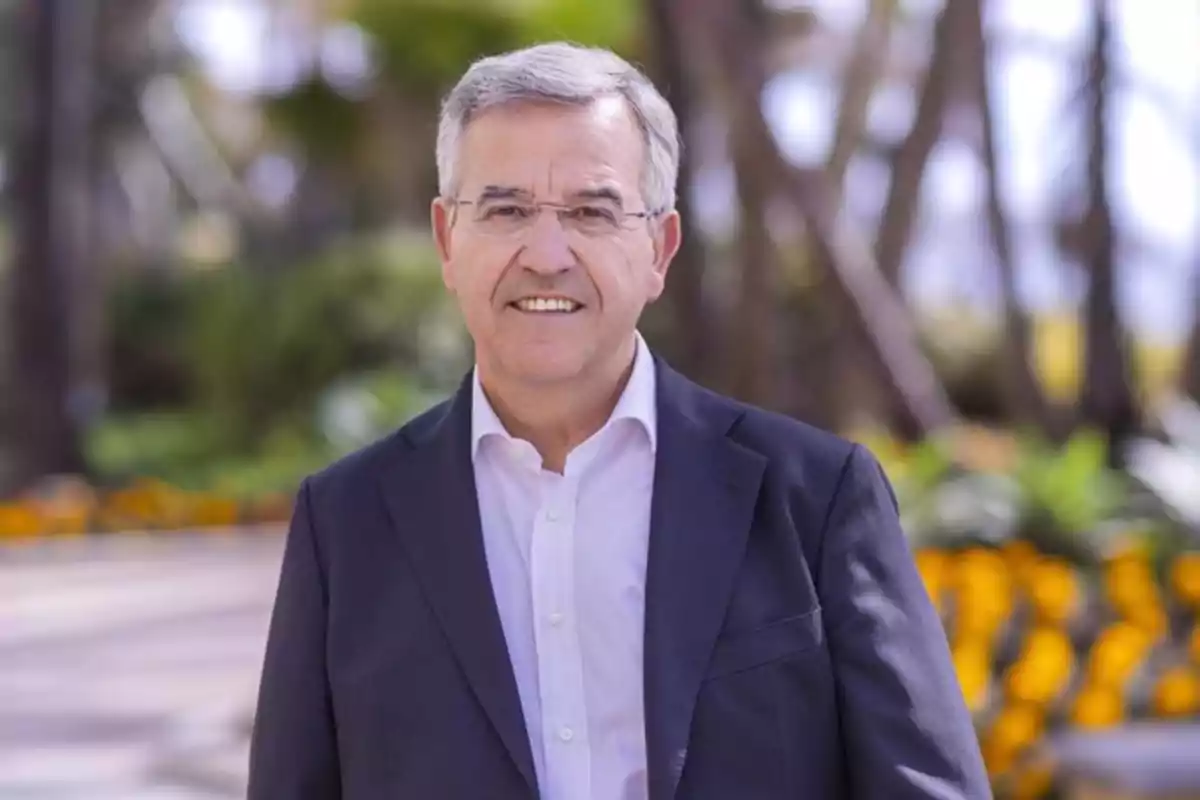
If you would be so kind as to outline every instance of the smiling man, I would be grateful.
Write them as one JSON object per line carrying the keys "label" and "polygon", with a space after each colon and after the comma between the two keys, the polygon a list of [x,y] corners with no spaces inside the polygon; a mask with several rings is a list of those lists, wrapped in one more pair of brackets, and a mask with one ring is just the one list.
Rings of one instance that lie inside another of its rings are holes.
{"label": "smiling man", "polygon": [[252,746],[249,800],[413,799],[686,800],[745,798],[986,798],[990,792],[942,631],[898,525],[894,498],[875,461],[861,448],[805,425],[702,390],[655,357],[636,329],[645,305],[660,297],[681,233],[674,202],[679,149],[676,119],[643,74],[609,52],[553,43],[482,60],[469,70],[444,103],[438,142],[439,193],[431,213],[445,284],[457,300],[475,345],[476,363],[454,396],[384,440],[307,479],[299,492],[270,629]]}

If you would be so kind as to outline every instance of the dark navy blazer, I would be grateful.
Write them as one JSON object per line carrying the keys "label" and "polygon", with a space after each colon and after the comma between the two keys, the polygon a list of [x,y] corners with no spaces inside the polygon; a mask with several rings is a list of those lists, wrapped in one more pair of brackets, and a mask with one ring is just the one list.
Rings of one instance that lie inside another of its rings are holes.
{"label": "dark navy blazer", "polygon": [[[659,432],[646,591],[644,670],[650,800],[736,800],[990,798],[991,793],[943,633],[898,523],[894,496],[876,461],[862,448],[798,422],[707,392],[657,360]],[[471,385],[466,379],[457,393],[393,435],[307,479],[299,492],[271,622],[251,749],[249,800],[534,800],[538,795],[530,747],[486,564],[470,453]]]}

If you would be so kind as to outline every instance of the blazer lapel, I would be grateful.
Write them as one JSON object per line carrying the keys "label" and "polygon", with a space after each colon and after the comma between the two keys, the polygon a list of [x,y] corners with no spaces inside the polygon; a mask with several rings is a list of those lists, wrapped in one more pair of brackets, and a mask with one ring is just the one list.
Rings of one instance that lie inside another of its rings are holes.
{"label": "blazer lapel", "polygon": [[690,727],[699,688],[717,637],[741,563],[765,466],[764,457],[733,442],[726,434],[742,413],[733,405],[704,392],[659,362],[658,405],[659,442],[652,507],[645,610],[645,691],[648,768],[651,800],[672,800],[683,770]]}
{"label": "blazer lapel", "polygon": [[436,616],[474,692],[503,743],[532,789],[538,785],[516,684],[487,568],[470,447],[471,417],[470,381],[466,380],[452,400],[444,417],[384,479],[383,492],[392,520]]}

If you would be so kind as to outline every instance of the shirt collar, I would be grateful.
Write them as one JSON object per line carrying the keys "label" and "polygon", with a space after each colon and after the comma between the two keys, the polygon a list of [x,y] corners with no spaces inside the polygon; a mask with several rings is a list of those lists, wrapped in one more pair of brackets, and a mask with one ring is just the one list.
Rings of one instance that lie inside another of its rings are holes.
{"label": "shirt collar", "polygon": [[[635,331],[636,340],[635,359],[631,375],[605,427],[617,420],[632,420],[640,424],[647,436],[652,452],[656,450],[657,438],[656,378],[652,354],[641,333]],[[484,438],[494,435],[509,439],[513,438],[505,428],[483,391],[477,368],[473,371],[472,384],[472,458],[478,453],[479,445]]]}

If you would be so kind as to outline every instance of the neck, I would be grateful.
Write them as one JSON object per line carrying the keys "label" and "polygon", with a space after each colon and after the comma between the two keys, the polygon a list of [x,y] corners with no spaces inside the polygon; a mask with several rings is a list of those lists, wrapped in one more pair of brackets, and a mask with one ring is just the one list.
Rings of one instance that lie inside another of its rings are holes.
{"label": "neck", "polygon": [[610,417],[631,376],[636,350],[636,341],[633,337],[610,362],[586,375],[570,381],[532,384],[511,379],[484,367],[482,361],[478,366],[481,385],[498,418],[511,435],[530,442],[542,457],[545,468],[562,474],[568,454],[600,429]]}

